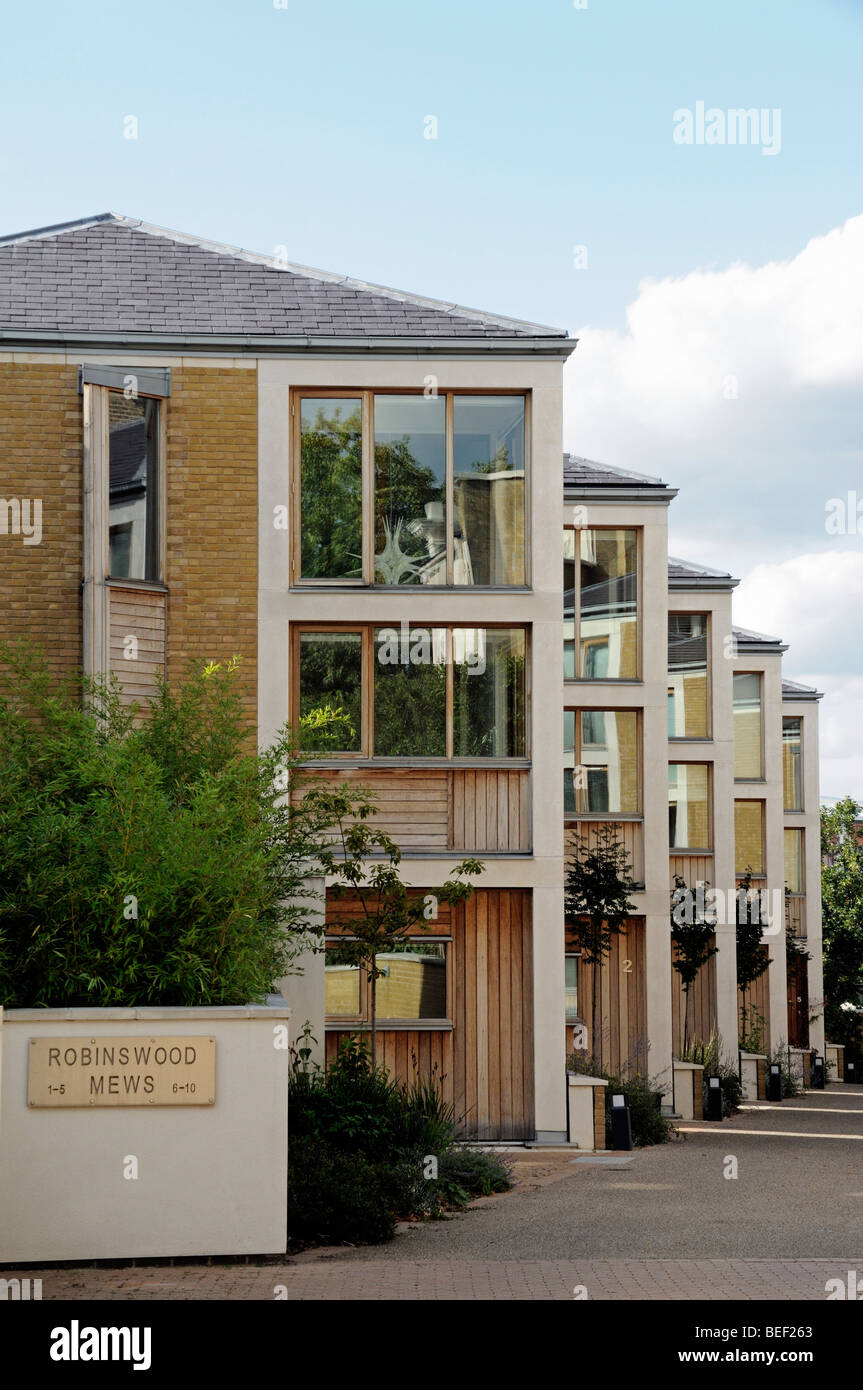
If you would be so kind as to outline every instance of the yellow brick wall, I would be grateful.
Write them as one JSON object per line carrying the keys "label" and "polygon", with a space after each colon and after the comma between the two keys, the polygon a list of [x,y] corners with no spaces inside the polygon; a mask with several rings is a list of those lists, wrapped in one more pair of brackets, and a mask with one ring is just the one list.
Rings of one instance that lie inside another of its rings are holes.
{"label": "yellow brick wall", "polygon": [[[192,368],[172,370],[172,395],[167,404],[167,488],[168,678],[180,676],[187,654],[210,660],[242,655],[240,690],[250,722],[256,722],[257,602],[257,373],[251,369]],[[0,535],[4,603],[0,612],[0,639],[28,634],[45,647],[55,670],[80,668],[82,652],[83,488],[83,419],[75,366],[0,363],[0,496],[42,500],[42,543],[24,546],[22,536]]]}
{"label": "yellow brick wall", "polygon": [[80,667],[82,654],[81,583],[83,568],[82,510],[83,479],[82,412],[75,367],[0,362],[0,497],[32,500],[42,501],[42,537],[40,545],[25,545],[20,535],[0,534],[0,556],[3,600],[0,606],[0,641],[28,635],[46,649],[52,668],[58,673]]}
{"label": "yellow brick wall", "polygon": [[172,395],[168,405],[167,454],[167,498],[168,676],[171,681],[182,673],[187,654],[203,659],[223,660],[236,653],[242,657],[240,686],[249,721],[256,722],[257,592],[257,371],[182,367],[172,371]]}

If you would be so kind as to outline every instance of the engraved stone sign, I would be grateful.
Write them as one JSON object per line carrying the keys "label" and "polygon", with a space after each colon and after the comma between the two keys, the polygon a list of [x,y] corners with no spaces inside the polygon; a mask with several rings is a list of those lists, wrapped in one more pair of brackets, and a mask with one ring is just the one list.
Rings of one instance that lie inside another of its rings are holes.
{"label": "engraved stone sign", "polygon": [[208,1106],[215,1103],[215,1038],[202,1036],[128,1037],[42,1037],[29,1039],[28,1102],[30,1107]]}

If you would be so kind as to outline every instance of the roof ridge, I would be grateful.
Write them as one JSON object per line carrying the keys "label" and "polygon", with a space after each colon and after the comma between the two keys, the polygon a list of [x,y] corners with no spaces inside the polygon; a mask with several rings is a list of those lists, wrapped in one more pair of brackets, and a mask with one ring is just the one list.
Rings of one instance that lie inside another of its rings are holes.
{"label": "roof ridge", "polygon": [[676,565],[689,570],[697,574],[702,574],[709,577],[726,578],[732,578],[730,571],[722,571],[675,556],[667,555],[667,562],[669,566]]}
{"label": "roof ridge", "polygon": [[782,645],[782,639],[778,637],[742,627],[736,624],[732,624],[732,632],[734,635],[752,638],[765,642]]}
{"label": "roof ridge", "polygon": [[577,465],[620,476],[626,479],[641,481],[654,484],[664,485],[663,480],[653,475],[646,475],[627,469],[623,469],[581,456],[564,451],[564,467],[568,461]]}
{"label": "roof ridge", "polygon": [[534,335],[569,339],[567,330],[500,315],[358,279],[349,275],[306,266],[164,227],[119,213],[105,212],[66,223],[60,223],[0,237],[0,246],[62,234],[109,222],[132,230],[218,255],[222,255],[275,270],[380,296],[399,302],[500,328],[511,328],[529,332]]}

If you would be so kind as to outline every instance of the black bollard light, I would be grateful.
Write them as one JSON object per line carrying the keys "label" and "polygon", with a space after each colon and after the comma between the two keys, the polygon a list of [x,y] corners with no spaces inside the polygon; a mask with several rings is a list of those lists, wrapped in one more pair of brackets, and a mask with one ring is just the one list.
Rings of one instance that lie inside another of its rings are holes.
{"label": "black bollard light", "polygon": [[825,1069],[824,1058],[817,1054],[814,1060],[812,1079],[812,1090],[823,1090],[825,1086]]}
{"label": "black bollard light", "polygon": [[857,1083],[857,1070],[855,1061],[846,1061],[844,1067],[844,1079],[846,1083]]}
{"label": "black bollard light", "polygon": [[781,1068],[779,1064],[773,1063],[769,1065],[766,1092],[766,1098],[768,1102],[780,1102],[782,1099],[782,1087]]}
{"label": "black bollard light", "polygon": [[723,1117],[722,1112],[722,1095],[720,1078],[712,1075],[708,1080],[707,1114],[706,1118],[710,1121],[721,1121]]}
{"label": "black bollard light", "polygon": [[612,1094],[612,1149],[617,1150],[631,1150],[632,1146],[630,1112],[624,1094]]}

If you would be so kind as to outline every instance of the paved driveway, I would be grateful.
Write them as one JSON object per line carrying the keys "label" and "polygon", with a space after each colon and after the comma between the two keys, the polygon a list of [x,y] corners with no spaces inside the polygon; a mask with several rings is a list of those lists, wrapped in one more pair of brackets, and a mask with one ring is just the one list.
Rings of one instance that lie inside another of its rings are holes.
{"label": "paved driveway", "polygon": [[672,1298],[681,1299],[825,1299],[825,1283],[855,1270],[863,1280],[863,1086],[835,1088],[774,1106],[754,1105],[723,1125],[686,1124],[677,1142],[595,1162],[549,1154],[516,1194],[486,1200],[452,1220],[409,1227],[387,1246],[307,1255],[282,1264],[42,1271],[43,1297],[190,1298],[315,1299],[573,1299],[582,1288],[590,1299]]}

